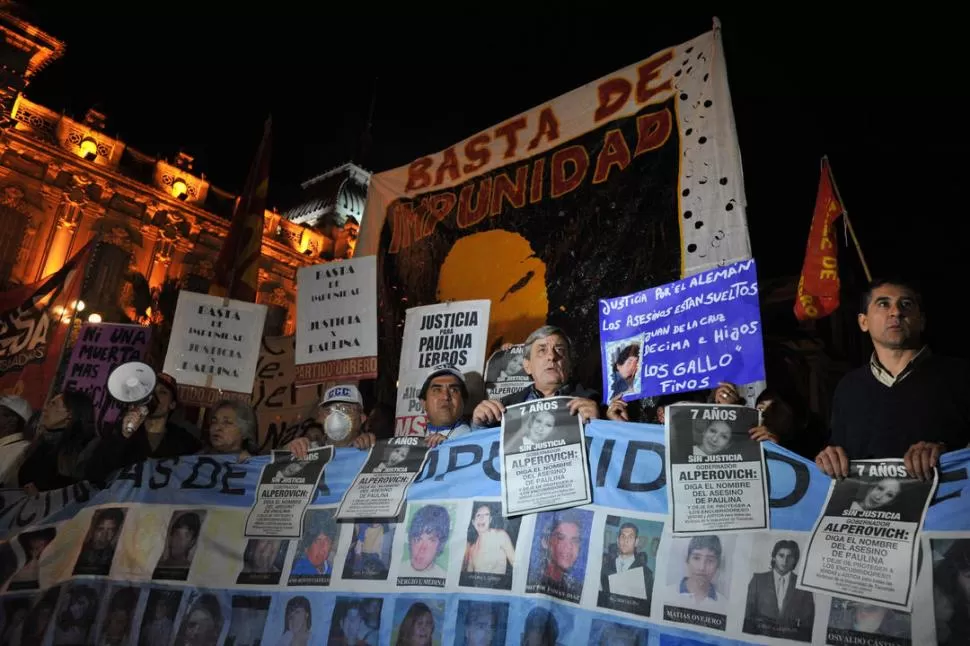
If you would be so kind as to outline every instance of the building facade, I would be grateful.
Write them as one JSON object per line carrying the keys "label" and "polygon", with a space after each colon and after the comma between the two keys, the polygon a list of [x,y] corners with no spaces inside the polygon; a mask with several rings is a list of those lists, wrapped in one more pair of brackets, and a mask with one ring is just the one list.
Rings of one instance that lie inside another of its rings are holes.
{"label": "building facade", "polygon": [[[105,115],[91,109],[83,120],[76,120],[29,100],[23,92],[36,72],[63,54],[66,46],[15,15],[16,6],[0,3],[0,82],[1,106],[7,126],[0,131],[0,290],[36,281],[60,268],[66,260],[97,236],[100,240],[81,299],[85,302],[84,319],[97,314],[103,321],[156,323],[160,314],[159,296],[165,286],[207,293],[218,253],[226,237],[237,196],[214,185],[193,168],[193,158],[181,152],[173,161],[148,155],[105,133]],[[337,209],[342,183],[329,198],[314,191],[316,218],[293,221],[275,212],[266,211],[257,301],[268,306],[266,335],[293,334],[296,314],[296,272],[301,267],[352,255],[356,234],[347,209]],[[327,178],[309,181],[304,187],[335,184]],[[362,177],[347,165],[337,173],[354,173],[356,186]]]}

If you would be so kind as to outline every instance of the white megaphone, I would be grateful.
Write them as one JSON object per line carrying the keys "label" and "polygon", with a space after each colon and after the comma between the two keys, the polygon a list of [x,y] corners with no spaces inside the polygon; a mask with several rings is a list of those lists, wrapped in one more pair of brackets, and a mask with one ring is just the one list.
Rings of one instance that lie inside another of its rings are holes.
{"label": "white megaphone", "polygon": [[[155,371],[147,364],[139,362],[130,362],[121,365],[114,369],[109,376],[107,385],[109,393],[114,399],[128,406],[129,410],[139,409],[140,419],[144,418],[154,406],[152,400],[157,379]],[[126,415],[124,433],[126,437],[135,431],[138,423]]]}
{"label": "white megaphone", "polygon": [[139,362],[130,362],[121,365],[114,369],[109,376],[107,385],[109,393],[113,398],[122,403],[132,405],[147,403],[153,394],[157,379],[155,372],[149,365]]}

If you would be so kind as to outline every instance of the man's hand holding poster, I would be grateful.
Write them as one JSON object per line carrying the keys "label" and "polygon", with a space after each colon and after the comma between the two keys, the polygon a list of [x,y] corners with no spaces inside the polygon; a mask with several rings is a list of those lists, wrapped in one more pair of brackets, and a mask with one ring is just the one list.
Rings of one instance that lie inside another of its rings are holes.
{"label": "man's hand holding poster", "polygon": [[679,404],[668,407],[666,416],[668,488],[673,525],[672,530],[675,535],[695,534],[716,531],[732,531],[765,529],[768,525],[768,507],[764,457],[761,444],[749,437],[748,431],[759,424],[758,410],[737,406],[694,404]]}
{"label": "man's hand holding poster", "polygon": [[590,485],[582,418],[569,412],[567,396],[528,401],[507,407],[502,419],[501,438],[503,515],[508,516],[567,508],[591,502]]}
{"label": "man's hand holding poster", "polygon": [[428,451],[421,437],[397,437],[384,441],[379,441],[373,446],[365,463],[342,499],[337,514],[338,519],[379,519],[396,518],[400,513],[405,501],[408,488],[422,470]]}
{"label": "man's hand holding poster", "polygon": [[901,459],[854,461],[850,463],[849,477],[842,480],[833,479],[827,500],[814,528],[799,583],[802,589],[831,593],[849,600],[907,611],[912,608],[914,587],[917,574],[916,559],[923,519],[937,485],[938,475],[935,469],[933,481],[921,481],[909,475]]}

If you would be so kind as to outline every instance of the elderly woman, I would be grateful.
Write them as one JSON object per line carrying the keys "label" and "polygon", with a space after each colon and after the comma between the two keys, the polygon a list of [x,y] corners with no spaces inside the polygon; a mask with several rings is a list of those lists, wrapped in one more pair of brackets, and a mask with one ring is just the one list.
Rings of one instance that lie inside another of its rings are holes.
{"label": "elderly woman", "polygon": [[201,454],[237,455],[240,461],[246,460],[252,455],[258,453],[257,438],[257,421],[256,416],[250,405],[241,402],[225,400],[219,403],[214,407],[208,433]]}

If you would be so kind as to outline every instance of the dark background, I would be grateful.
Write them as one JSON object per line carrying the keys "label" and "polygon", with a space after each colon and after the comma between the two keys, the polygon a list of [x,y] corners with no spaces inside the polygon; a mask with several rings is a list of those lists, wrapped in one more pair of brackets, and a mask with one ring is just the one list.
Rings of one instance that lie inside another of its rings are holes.
{"label": "dark background", "polygon": [[[429,7],[423,15],[363,6],[358,13],[279,2],[251,6],[179,2],[142,4],[93,0],[81,3],[35,1],[25,8],[38,25],[69,44],[65,57],[42,72],[26,93],[31,99],[79,118],[93,105],[108,115],[108,132],[143,152],[172,158],[180,149],[196,156],[196,169],[227,190],[240,191],[268,113],[274,116],[274,153],[269,205],[284,208],[298,200],[300,182],[352,158],[373,172],[389,169],[446,146],[528,108],[710,29],[712,15],[720,15],[745,175],[750,233],[763,280],[800,271],[822,155],[827,155],[873,272],[914,275],[924,284],[931,316],[931,341],[944,353],[966,355],[960,320],[946,317],[953,273],[958,271],[970,228],[963,214],[967,143],[964,29],[961,17],[940,10],[848,14],[845,6],[810,5],[741,13],[712,10],[692,15],[656,15],[603,4],[594,16],[587,5],[558,5],[544,13],[487,5],[480,14],[456,13],[456,6]],[[376,98],[369,146],[361,146],[372,95]],[[851,252],[843,249],[841,261],[849,272],[858,267]]]}

